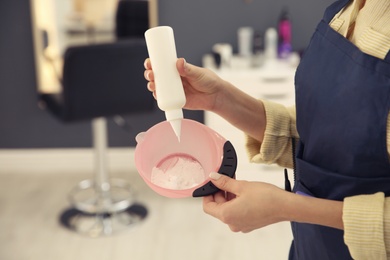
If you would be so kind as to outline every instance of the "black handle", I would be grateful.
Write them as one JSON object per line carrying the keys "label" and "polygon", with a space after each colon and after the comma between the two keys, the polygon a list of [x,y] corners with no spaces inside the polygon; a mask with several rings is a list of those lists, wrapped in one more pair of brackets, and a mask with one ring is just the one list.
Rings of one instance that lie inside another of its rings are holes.
{"label": "black handle", "polygon": [[[219,173],[223,174],[232,178],[234,179],[237,166],[237,156],[234,148],[230,141],[226,141],[223,147],[223,159],[220,167],[218,171]],[[210,195],[215,193],[219,191],[219,189],[210,181],[201,187],[195,190],[192,195],[194,197],[200,197]]]}

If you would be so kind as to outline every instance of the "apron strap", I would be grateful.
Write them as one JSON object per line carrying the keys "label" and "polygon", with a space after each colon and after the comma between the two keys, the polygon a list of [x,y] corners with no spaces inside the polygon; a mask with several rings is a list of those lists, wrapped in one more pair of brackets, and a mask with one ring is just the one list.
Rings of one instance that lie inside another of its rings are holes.
{"label": "apron strap", "polygon": [[335,15],[351,1],[353,0],[338,0],[335,2],[326,9],[323,19],[327,24],[329,24]]}

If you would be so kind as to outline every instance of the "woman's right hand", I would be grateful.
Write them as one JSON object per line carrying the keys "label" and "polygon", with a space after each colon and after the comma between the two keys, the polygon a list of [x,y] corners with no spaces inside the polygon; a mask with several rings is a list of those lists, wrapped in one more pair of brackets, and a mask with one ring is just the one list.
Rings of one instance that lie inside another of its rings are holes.
{"label": "woman's right hand", "polygon": [[[222,88],[221,85],[225,82],[213,72],[207,69],[203,68],[187,63],[183,58],[179,58],[176,63],[177,69],[181,77],[186,97],[186,103],[184,108],[192,110],[204,110],[213,111],[216,105],[218,94]],[[145,79],[149,81],[148,86],[149,91],[153,92],[154,97],[157,99],[156,92],[156,88],[152,66],[149,58],[147,58],[144,64],[145,70],[144,75]]]}
{"label": "woman's right hand", "polygon": [[[215,113],[222,117],[234,126],[256,139],[262,142],[265,130],[266,118],[264,106],[262,102],[242,91],[228,82],[222,79],[215,73],[208,69],[202,68],[185,62],[184,58],[179,58],[176,63],[177,69],[181,77],[186,97],[186,103],[184,108],[192,110],[201,110],[210,111]],[[144,64],[145,68],[144,76],[148,81],[148,87],[149,91],[153,92],[154,98],[159,99],[156,95],[156,88],[153,71],[150,59],[146,59]]]}

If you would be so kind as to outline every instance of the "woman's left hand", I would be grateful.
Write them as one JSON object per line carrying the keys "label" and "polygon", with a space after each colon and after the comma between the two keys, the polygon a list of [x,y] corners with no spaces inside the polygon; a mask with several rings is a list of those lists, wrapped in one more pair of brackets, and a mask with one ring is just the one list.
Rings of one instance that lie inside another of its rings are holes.
{"label": "woman's left hand", "polygon": [[205,212],[219,219],[228,225],[232,231],[237,232],[241,231],[245,233],[272,224],[283,221],[291,221],[321,225],[339,229],[344,229],[342,218],[343,202],[300,195],[285,191],[273,185],[261,182],[257,182],[239,181],[217,173],[212,173],[210,176],[214,185],[222,191],[212,195],[203,198],[203,207]]}
{"label": "woman's left hand", "polygon": [[217,218],[229,226],[232,231],[237,232],[242,232],[246,233],[259,228],[275,223],[286,220],[283,213],[289,200],[289,193],[273,185],[260,182],[239,181],[217,173],[212,173],[210,176],[214,185],[218,187],[221,191],[213,195],[207,196],[203,198],[203,208],[205,212]]}

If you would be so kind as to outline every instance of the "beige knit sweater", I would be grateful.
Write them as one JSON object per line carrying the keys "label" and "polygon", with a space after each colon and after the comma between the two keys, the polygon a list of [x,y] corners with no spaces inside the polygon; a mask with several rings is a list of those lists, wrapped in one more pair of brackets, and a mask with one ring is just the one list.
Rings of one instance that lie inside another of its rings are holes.
{"label": "beige knit sweater", "polygon": [[[343,210],[344,234],[344,239],[354,259],[372,259],[376,260],[385,259],[390,259],[390,198],[385,198],[383,193],[379,192],[375,194],[363,195],[345,198]],[[353,0],[330,21],[330,26],[352,42],[362,51],[377,58],[384,59],[390,49],[390,0]],[[275,163],[285,167],[292,167],[292,137],[299,138],[296,128],[295,107],[287,108],[279,104],[263,100],[266,111],[267,124],[264,139],[261,143],[247,135],[247,150],[251,162],[271,164]],[[387,144],[390,160],[390,116],[387,122],[388,133],[387,138]]]}

